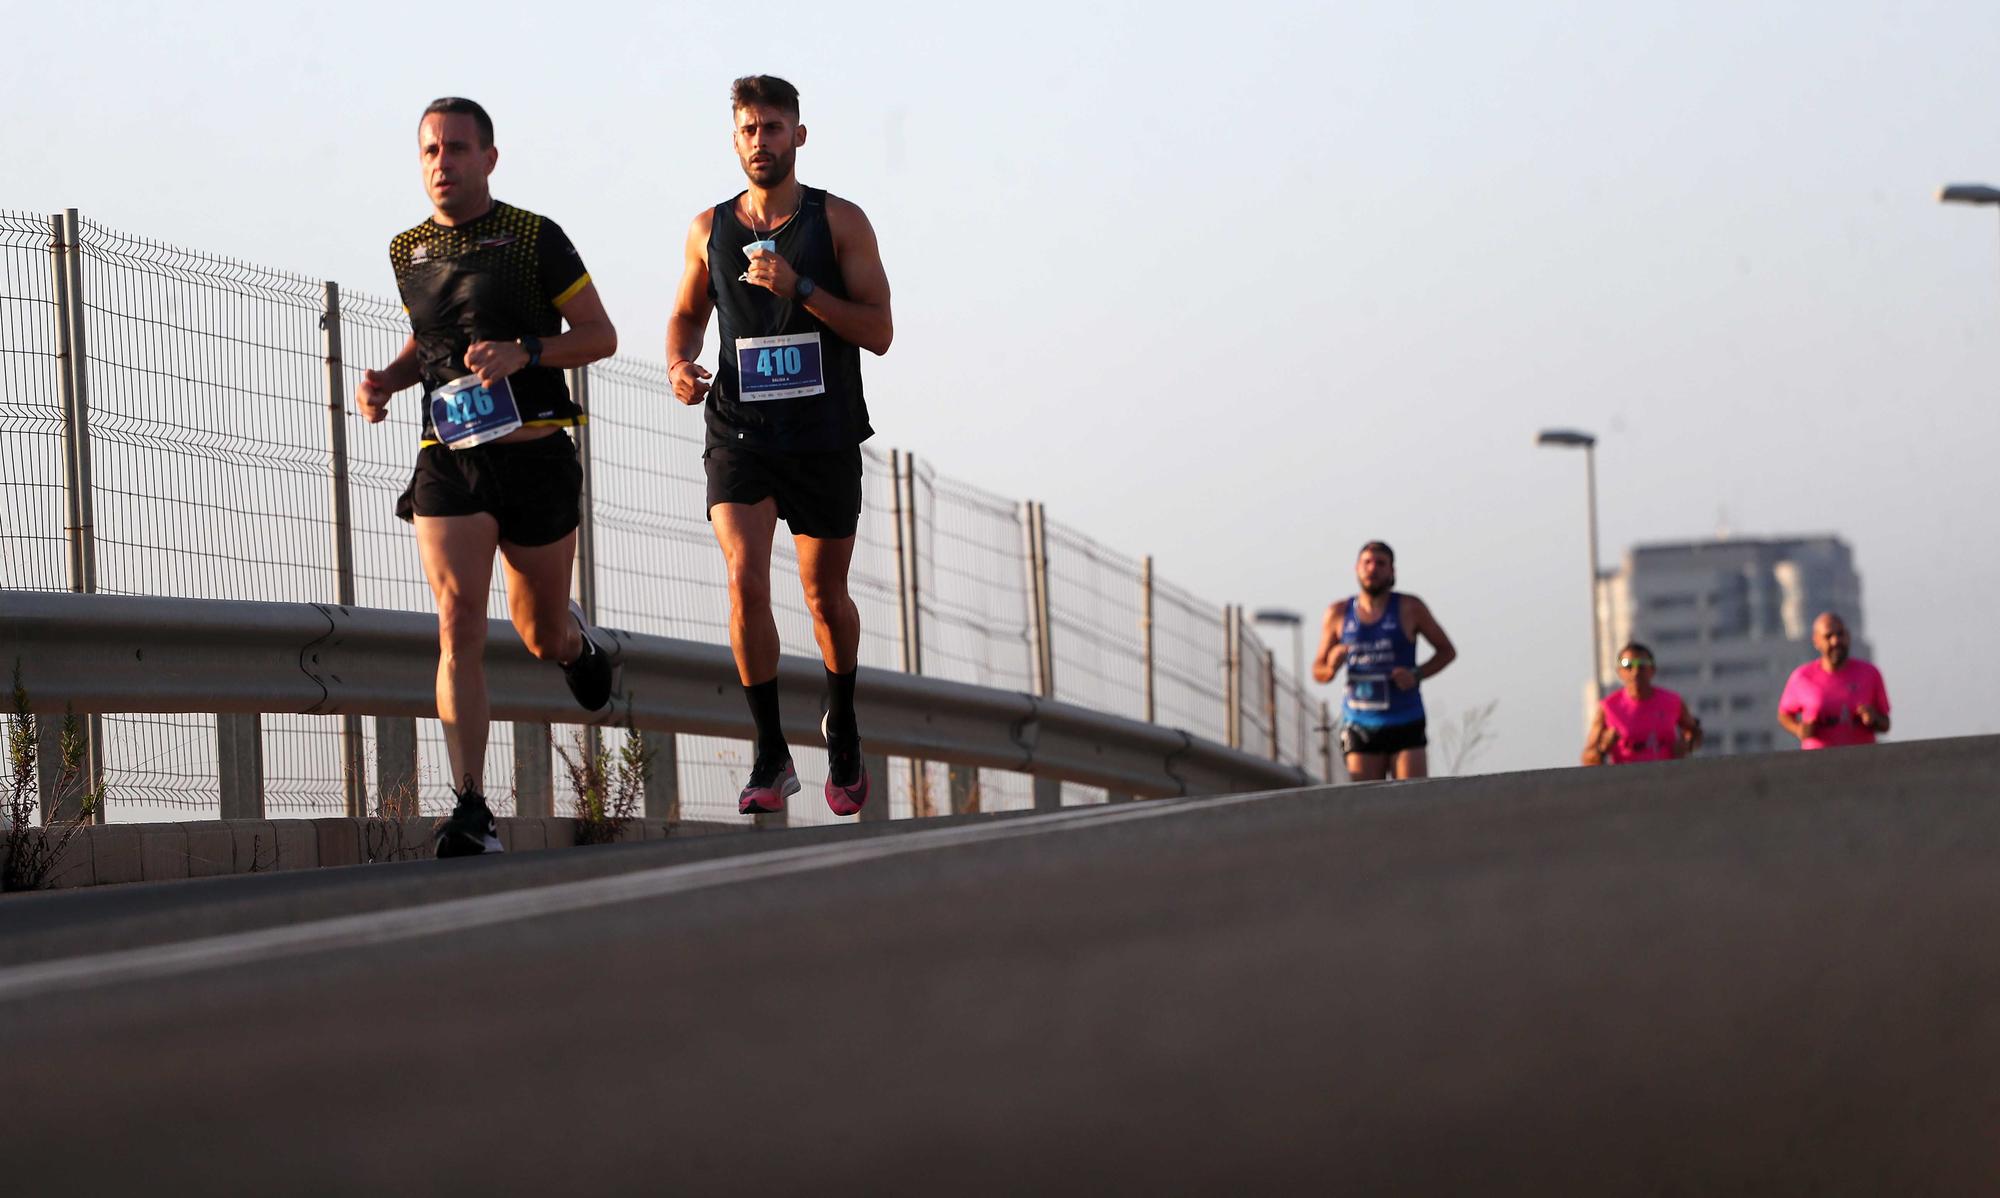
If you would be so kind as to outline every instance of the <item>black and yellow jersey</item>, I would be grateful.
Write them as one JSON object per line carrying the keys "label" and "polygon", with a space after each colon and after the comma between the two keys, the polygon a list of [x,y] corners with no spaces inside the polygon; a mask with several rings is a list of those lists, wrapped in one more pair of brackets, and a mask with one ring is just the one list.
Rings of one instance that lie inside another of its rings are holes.
{"label": "black and yellow jersey", "polygon": [[[559,307],[590,283],[590,277],[573,245],[555,221],[497,201],[485,216],[451,227],[429,220],[396,236],[390,244],[391,263],[417,345],[426,398],[435,388],[469,374],[463,357],[473,343],[484,340],[516,340],[525,335],[550,337],[563,331]],[[572,426],[585,422],[559,369],[534,365],[511,375],[513,393],[525,424]],[[423,406],[424,444],[433,441],[428,401]]]}

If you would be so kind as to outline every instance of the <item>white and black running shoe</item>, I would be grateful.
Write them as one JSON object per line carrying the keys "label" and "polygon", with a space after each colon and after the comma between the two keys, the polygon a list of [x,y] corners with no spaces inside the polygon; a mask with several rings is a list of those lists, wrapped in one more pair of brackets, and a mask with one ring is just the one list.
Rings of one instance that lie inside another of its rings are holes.
{"label": "white and black running shoe", "polygon": [[484,796],[475,790],[458,793],[453,813],[437,824],[434,833],[435,857],[442,858],[479,855],[505,851],[497,835],[497,824]]}
{"label": "white and black running shoe", "polygon": [[567,684],[576,700],[586,712],[599,712],[608,706],[615,689],[617,667],[611,656],[598,644],[579,604],[572,600],[569,608],[580,630],[583,649],[577,658],[563,668]]}

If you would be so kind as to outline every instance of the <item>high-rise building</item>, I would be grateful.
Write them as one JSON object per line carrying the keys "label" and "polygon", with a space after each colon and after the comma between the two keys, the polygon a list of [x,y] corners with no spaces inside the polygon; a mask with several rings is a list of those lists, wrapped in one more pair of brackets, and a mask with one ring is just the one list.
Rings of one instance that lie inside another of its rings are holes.
{"label": "high-rise building", "polygon": [[[1728,539],[1635,546],[1626,553],[1621,569],[1607,572],[1599,579],[1598,599],[1604,637],[1605,693],[1619,685],[1614,670],[1617,649],[1631,639],[1648,645],[1657,657],[1656,683],[1680,693],[1705,726],[1704,756],[1797,747],[1776,723],[1776,707],[1787,677],[1798,665],[1815,657],[1810,628],[1820,611],[1840,612],[1850,630],[1854,656],[1871,659],[1851,548],[1835,536],[1777,539]],[[1596,704],[1586,687],[1586,720]]]}

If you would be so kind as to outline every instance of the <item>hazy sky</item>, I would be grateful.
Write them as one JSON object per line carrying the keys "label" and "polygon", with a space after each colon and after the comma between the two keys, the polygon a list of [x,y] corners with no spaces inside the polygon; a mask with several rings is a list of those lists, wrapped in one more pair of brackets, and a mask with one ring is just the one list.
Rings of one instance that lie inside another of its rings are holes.
{"label": "hazy sky", "polygon": [[727,82],[740,72],[778,72],[800,85],[809,135],[800,176],[861,203],[875,223],[895,293],[896,346],[866,367],[880,443],[913,449],[945,473],[1019,497],[1217,600],[1318,611],[1351,588],[1354,548],[1381,536],[1461,647],[1461,662],[1427,689],[1435,716],[1497,698],[1499,739],[1484,769],[1573,761],[1588,660],[1582,461],[1531,446],[1540,426],[1598,431],[1605,563],[1637,540],[1836,531],[1856,548],[1871,637],[1895,700],[1899,738],[2000,731],[2000,684],[1967,644],[2000,587],[1995,545],[2000,216],[1933,202],[1938,183],[2000,180],[2000,4],[1977,2],[1397,3],[1335,5],[469,5],[349,4],[281,15],[270,5],[9,5],[0,208],[79,209],[106,225],[390,295],[386,239],[426,214],[415,161],[416,114],[435,94],[472,94],[498,122],[497,195],[562,221],[585,255],[630,354],[657,354],[689,218],[742,186],[728,142]]}

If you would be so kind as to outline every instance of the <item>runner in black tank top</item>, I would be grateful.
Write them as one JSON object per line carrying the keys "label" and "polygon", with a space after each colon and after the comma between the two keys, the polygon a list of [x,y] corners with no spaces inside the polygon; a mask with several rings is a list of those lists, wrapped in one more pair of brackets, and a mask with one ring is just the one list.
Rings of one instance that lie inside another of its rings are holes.
{"label": "runner in black tank top", "polygon": [[[805,595],[827,672],[827,804],[838,815],[856,814],[870,795],[853,703],[860,625],[846,582],[861,505],[861,442],[871,436],[858,352],[886,353],[893,334],[889,290],[872,227],[858,206],[796,181],[795,152],[806,140],[795,87],[773,76],[747,76],[732,87],[736,153],[751,186],[744,193],[696,216],[685,245],[685,268],[666,339],[670,380],[681,403],[707,404],[705,452],[708,514],[729,565],[732,648],[756,727],[755,762],[738,802],[741,813],[779,813],[799,785],[780,723],[777,682],[780,642],[770,603],[769,560],[777,520],[786,520],[795,539]],[[711,311],[720,315],[721,355],[713,373],[697,363]]]}

